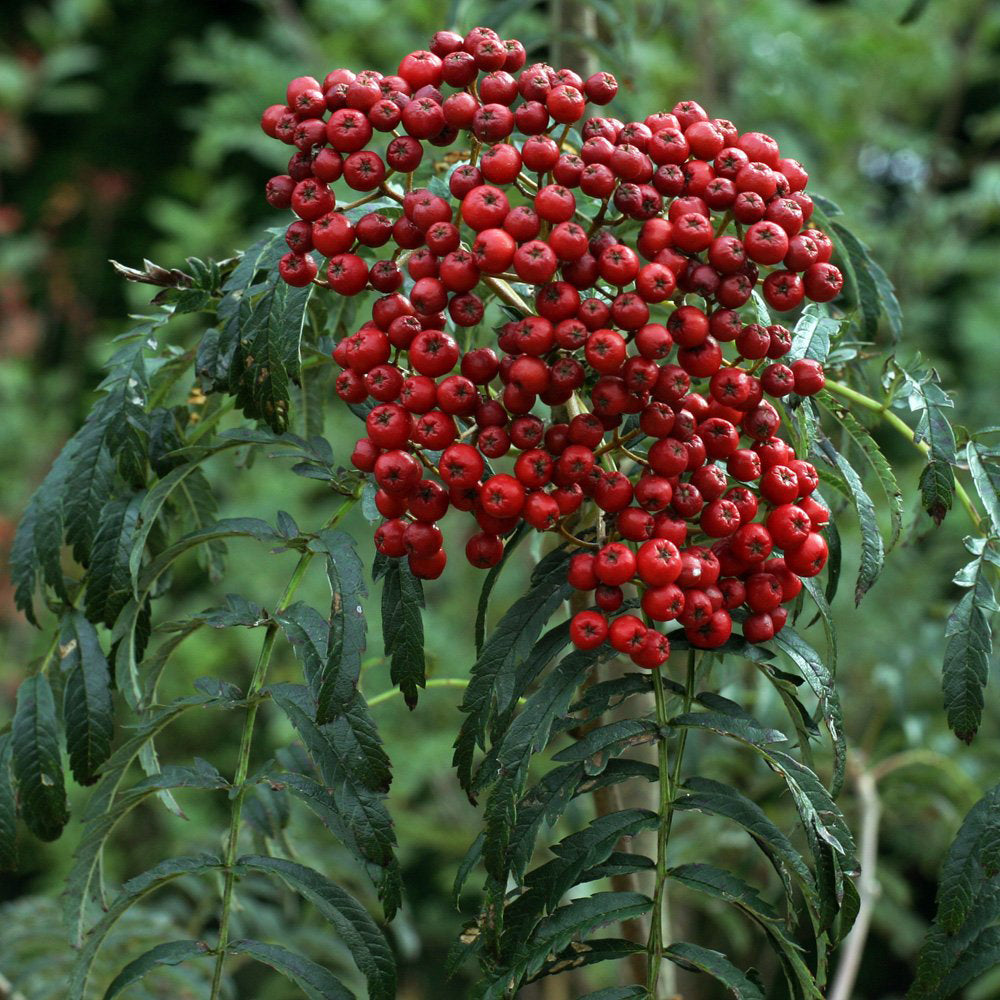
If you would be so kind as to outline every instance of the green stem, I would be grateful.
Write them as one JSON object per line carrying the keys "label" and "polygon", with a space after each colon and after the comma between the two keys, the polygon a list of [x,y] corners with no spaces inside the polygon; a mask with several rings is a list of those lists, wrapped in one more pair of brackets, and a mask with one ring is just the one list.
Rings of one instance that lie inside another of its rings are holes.
{"label": "green stem", "polygon": [[[426,680],[425,688],[467,688],[470,682],[467,678],[433,678]],[[399,687],[394,687],[377,694],[367,700],[367,704],[370,708],[390,700],[401,693]]]}
{"label": "green stem", "polygon": [[[234,789],[225,855],[224,880],[216,957],[210,999],[217,1000],[220,995],[223,971],[229,937],[229,927],[235,884],[235,870],[242,813],[247,790],[247,780],[254,727],[260,698],[279,627],[273,619],[267,627],[261,649],[247,691],[247,711],[242,731],[236,771],[232,785]],[[302,553],[275,611],[276,616],[289,606],[316,552],[308,550]],[[322,530],[333,528],[359,500],[361,491],[357,491],[339,506]]]}
{"label": "green stem", "polygon": [[[647,947],[647,990],[650,1000],[657,1000],[664,945],[668,849],[674,813],[674,806],[680,781],[687,733],[685,728],[678,733],[672,771],[670,766],[669,749],[665,737],[658,742],[659,800],[660,823],[658,829],[655,885],[650,932]],[[662,728],[666,727],[668,720],[666,697],[659,669],[654,670],[653,679],[657,723]],[[683,712],[690,711],[694,695],[696,664],[694,649],[688,652]],[[671,988],[668,993],[676,992]]]}
{"label": "green stem", "polygon": [[[824,385],[827,390],[850,401],[863,408],[877,414],[926,456],[931,451],[930,446],[924,441],[917,440],[913,429],[889,408],[888,401],[880,402],[841,383],[828,379]],[[981,530],[981,518],[965,488],[956,479],[955,486],[955,494],[965,509],[975,528]]]}

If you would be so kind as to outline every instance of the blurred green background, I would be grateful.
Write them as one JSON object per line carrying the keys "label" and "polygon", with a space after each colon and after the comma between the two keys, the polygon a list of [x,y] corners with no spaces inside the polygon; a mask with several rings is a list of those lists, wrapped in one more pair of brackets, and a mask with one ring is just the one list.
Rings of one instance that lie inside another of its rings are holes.
{"label": "blurred green background", "polygon": [[[613,111],[625,121],[691,98],[745,130],[767,131],[810,169],[810,189],[832,198],[893,277],[907,318],[901,356],[926,355],[955,395],[958,425],[997,424],[1000,286],[1000,5],[984,0],[750,0],[444,3],[431,0],[212,0],[6,2],[0,46],[0,381],[0,553],[8,549],[19,512],[61,445],[87,412],[111,338],[149,301],[148,291],[116,278],[106,260],[182,267],[186,256],[225,258],[283,219],[262,200],[263,182],[284,167],[282,154],[257,128],[260,109],[282,98],[288,78],[342,66],[393,71],[400,57],[442,27],[488,24],[525,42],[530,58],[554,61],[571,51],[594,58],[624,84]],[[876,876],[882,891],[854,995],[860,999],[903,996],[932,910],[936,873],[959,820],[1000,771],[1000,699],[991,688],[981,737],[970,749],[958,744],[944,726],[939,679],[944,617],[958,593],[949,580],[963,560],[961,511],[936,530],[916,502],[917,455],[896,439],[881,439],[906,486],[909,531],[860,611],[841,595],[841,687],[855,775],[840,801],[858,826],[857,774],[874,766],[883,809]],[[397,697],[376,708],[396,775],[390,802],[402,848],[408,903],[390,932],[402,962],[400,997],[436,997],[462,991],[463,980],[444,983],[443,958],[463,923],[450,900],[450,881],[478,822],[449,769],[460,691],[430,690],[412,715]],[[21,872],[0,887],[0,971],[30,1000],[59,997],[67,961],[54,904],[79,829],[76,822],[56,845],[23,844]],[[108,866],[112,878],[128,876],[167,854],[217,846],[226,802],[201,794],[181,797],[188,824],[153,805],[141,807],[118,832]],[[309,527],[322,522],[330,499],[278,463],[261,463],[234,476],[219,462],[211,478],[226,482],[224,510],[272,518],[280,507]],[[428,586],[427,637],[433,673],[460,677],[474,658],[469,624],[479,579],[456,561],[447,583]],[[291,565],[275,555],[262,573],[258,552],[233,546],[230,582],[214,590],[193,564],[177,579],[175,607],[159,607],[159,621],[218,602],[227,586],[267,605],[279,593]],[[198,675],[246,679],[256,643],[203,629],[173,662],[165,696],[189,690]],[[0,577],[0,724],[10,718],[17,681],[44,641],[15,610],[5,576]],[[749,930],[724,913],[678,898],[674,918],[686,938],[724,949],[745,966],[759,958]],[[319,924],[261,886],[258,932],[298,936],[301,948],[337,966],[344,956]],[[187,720],[159,741],[164,761],[203,755],[226,772],[235,758],[237,730]],[[122,947],[133,951],[203,917],[183,888],[122,929]],[[767,775],[705,746],[691,757],[697,773],[728,776],[764,802],[775,796]],[[342,864],[336,846],[302,820],[293,838],[300,857],[328,870]],[[196,970],[153,980],[127,996],[203,996]],[[706,818],[684,816],[676,837],[679,860],[697,859]],[[331,401],[327,433],[346,462],[352,429]],[[366,694],[389,686],[373,624]],[[752,866],[746,841],[721,830],[716,842],[734,865]],[[238,996],[294,996],[261,976]],[[970,1000],[1000,995],[995,974],[966,991]],[[575,996],[572,978],[565,977],[531,996]],[[553,22],[569,16],[584,35],[554,38]],[[516,593],[512,569],[497,594],[500,610]],[[681,980],[688,997],[715,997],[707,984]],[[736,671],[715,678],[737,692],[748,682]],[[349,526],[362,540],[370,533],[360,514]],[[295,672],[287,652],[276,674]],[[465,917],[474,912],[474,889],[469,889]]]}

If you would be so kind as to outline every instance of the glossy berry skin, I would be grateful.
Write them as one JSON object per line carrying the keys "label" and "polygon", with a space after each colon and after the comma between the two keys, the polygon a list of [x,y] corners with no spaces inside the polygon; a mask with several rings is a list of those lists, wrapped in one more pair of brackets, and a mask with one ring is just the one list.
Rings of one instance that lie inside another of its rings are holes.
{"label": "glossy berry skin", "polygon": [[[599,608],[575,615],[569,628],[575,645],[592,649],[607,641],[645,670],[663,666],[670,640],[649,622],[677,622],[694,647],[717,650],[737,626],[749,641],[765,641],[781,630],[804,577],[821,572],[828,554],[822,532],[831,514],[817,496],[818,474],[787,443],[780,416],[825,387],[822,364],[792,355],[793,333],[748,305],[756,291],[773,314],[836,298],[843,284],[829,236],[813,226],[807,172],[763,132],[743,132],[690,100],[626,124],[595,110],[615,98],[618,83],[603,71],[583,80],[569,69],[527,64],[523,44],[478,27],[463,35],[445,30],[402,58],[393,76],[336,69],[322,81],[298,77],[260,119],[264,134],[286,147],[287,171],[270,179],[264,195],[272,208],[293,213],[277,275],[292,287],[321,286],[313,294],[359,297],[358,318],[333,347],[335,395],[367,415],[350,464],[376,482],[377,548],[429,581],[445,573],[452,519],[466,519],[462,541],[468,563],[486,570],[502,560],[505,541],[519,525],[560,537],[571,549],[568,581]],[[332,185],[383,194],[395,205],[376,211],[338,209]],[[450,149],[466,160],[430,189],[431,166],[452,162]],[[498,294],[507,311],[496,330],[486,328],[487,307]],[[608,202],[595,229],[580,196]],[[583,140],[578,149],[561,142],[564,125],[575,125]],[[621,611],[635,589],[647,620]]]}

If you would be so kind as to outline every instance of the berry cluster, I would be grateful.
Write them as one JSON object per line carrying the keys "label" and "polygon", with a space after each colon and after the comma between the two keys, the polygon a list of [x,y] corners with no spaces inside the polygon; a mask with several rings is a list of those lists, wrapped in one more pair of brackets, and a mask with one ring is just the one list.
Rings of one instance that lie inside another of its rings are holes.
{"label": "berry cluster", "polygon": [[[261,120],[265,133],[296,148],[285,173],[267,182],[269,204],[294,211],[279,272],[292,285],[319,283],[346,297],[375,290],[370,320],[336,345],[337,394],[351,404],[373,403],[351,461],[375,478],[379,552],[407,559],[415,575],[435,579],[447,563],[439,521],[451,508],[472,513],[478,528],[465,547],[476,567],[495,566],[519,523],[559,534],[582,549],[570,562],[571,585],[593,593],[597,609],[575,615],[571,638],[584,649],[607,641],[644,667],[657,667],[669,653],[669,640],[654,624],[676,620],[692,643],[710,649],[729,638],[736,608],[747,640],[763,642],[784,626],[787,604],[825,563],[827,509],[813,497],[817,471],[778,436],[779,409],[767,399],[815,394],[824,384],[823,366],[806,358],[783,364],[793,340],[787,328],[740,314],[759,282],[766,303],[779,313],[836,297],[843,284],[828,236],[812,226],[806,171],[764,133],[742,132],[688,100],[636,123],[586,115],[587,105],[607,105],[618,92],[614,76],[600,72],[583,81],[575,72],[527,62],[522,44],[479,27],[464,35],[438,31],[427,50],[407,54],[395,76],[336,69],[321,82],[304,76],[289,83],[285,104],[268,107]],[[448,197],[412,185],[427,148],[456,144],[466,152],[449,154]],[[480,325],[493,298],[513,309],[491,345],[461,350],[454,333]],[[378,195],[395,200],[402,214],[344,214]],[[340,180],[364,196],[339,212],[331,185]],[[645,620],[621,612],[631,583],[638,585]],[[580,123],[578,150],[566,144],[571,128]],[[318,277],[317,255],[326,258],[325,278]],[[389,182],[393,175],[406,175],[403,190]]]}

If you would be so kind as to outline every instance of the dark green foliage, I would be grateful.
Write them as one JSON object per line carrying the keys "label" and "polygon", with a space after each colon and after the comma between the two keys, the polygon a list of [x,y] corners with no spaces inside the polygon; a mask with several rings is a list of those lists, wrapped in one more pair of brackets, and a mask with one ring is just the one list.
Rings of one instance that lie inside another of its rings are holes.
{"label": "dark green foliage", "polygon": [[45,675],[37,674],[24,680],[18,689],[17,704],[12,730],[12,754],[14,775],[17,782],[20,814],[31,831],[42,840],[53,840],[58,837],[69,818],[59,748],[59,733],[55,704],[51,688]]}
{"label": "dark green foliage", "polygon": [[909,1000],[946,1000],[979,975],[995,966],[1000,959],[1000,935],[996,926],[1000,913],[1000,886],[996,883],[1000,869],[1000,787],[993,787],[969,812],[950,848],[941,871],[937,899],[937,915],[920,952],[916,979],[908,995]]}
{"label": "dark green foliage", "polygon": [[248,939],[242,939],[229,944],[227,952],[236,955],[246,955],[275,969],[301,989],[310,1000],[354,1000],[353,994],[328,970],[314,962],[281,946]]}
{"label": "dark green foliage", "polygon": [[109,756],[113,731],[113,709],[110,690],[110,671],[95,630],[89,621],[79,612],[71,612],[64,616],[60,633],[61,667],[66,675],[63,706],[63,716],[71,769],[79,784],[88,785],[96,781],[99,768]]}
{"label": "dark green foliage", "polygon": [[195,958],[203,957],[211,952],[208,945],[204,941],[180,940],[157,945],[125,966],[112,982],[105,993],[103,1000],[112,1000],[128,987],[139,981],[153,968],[164,965],[176,965]]}
{"label": "dark green foliage", "polygon": [[403,560],[379,558],[373,576],[383,579],[382,604],[382,621],[386,655],[391,656],[390,673],[391,681],[400,688],[407,706],[411,709],[416,707],[419,687],[424,687],[425,681],[424,636],[421,610],[424,605],[423,588],[420,580],[415,577]]}

